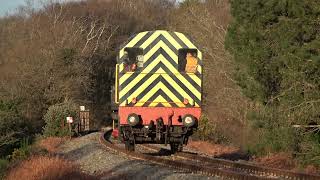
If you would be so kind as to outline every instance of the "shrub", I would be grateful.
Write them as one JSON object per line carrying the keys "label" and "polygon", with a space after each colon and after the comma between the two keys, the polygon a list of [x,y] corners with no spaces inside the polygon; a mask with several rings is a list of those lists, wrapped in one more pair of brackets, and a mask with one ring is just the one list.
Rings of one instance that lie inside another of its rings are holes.
{"label": "shrub", "polygon": [[217,127],[216,123],[209,121],[208,117],[206,115],[202,115],[200,118],[198,126],[198,130],[195,132],[194,137],[196,140],[197,138],[203,141],[212,141],[216,143],[220,143],[224,142],[224,143],[228,141],[226,137],[222,134],[224,133],[220,133],[218,128]]}
{"label": "shrub", "polygon": [[74,103],[70,102],[64,102],[66,103],[58,104],[54,105],[50,107],[49,108],[47,112],[44,116],[44,120],[46,124],[44,128],[43,134],[45,137],[49,137],[56,136],[61,137],[71,135],[69,131],[69,128],[66,121],[66,117],[70,116],[74,118],[75,120],[77,117],[77,107]]}
{"label": "shrub", "polygon": [[0,178],[1,180],[4,176],[9,164],[9,161],[6,159],[0,159]]}
{"label": "shrub", "polygon": [[258,132],[257,137],[252,138],[256,138],[256,142],[253,144],[247,144],[246,149],[246,150],[249,154],[260,155],[264,155],[275,152],[293,152],[295,145],[295,134],[293,129],[289,127],[276,127],[273,129],[259,129],[259,134]]}
{"label": "shrub", "polygon": [[29,139],[27,138],[23,138],[20,142],[20,147],[15,149],[14,150],[12,154],[12,155],[9,156],[12,161],[17,161],[25,159],[30,155],[30,150],[31,150],[29,142]]}
{"label": "shrub", "polygon": [[299,145],[299,152],[296,154],[298,159],[302,164],[303,165],[313,164],[319,167],[320,167],[320,137],[319,137],[320,135],[318,131],[315,135],[314,132],[307,132],[308,135],[305,136],[309,137],[303,140],[305,141],[300,142]]}
{"label": "shrub", "polygon": [[17,109],[15,104],[8,102],[6,102],[0,101],[0,157],[8,155],[12,153],[13,149],[19,147],[19,143],[23,138],[28,136],[30,131],[30,126],[20,114]]}
{"label": "shrub", "polygon": [[56,179],[54,180],[71,179],[94,179],[94,178],[80,172],[78,167],[70,162],[60,158],[56,157],[34,156],[18,165],[16,168],[10,170],[6,179],[11,180],[21,179],[22,176],[25,179],[41,180]]}
{"label": "shrub", "polygon": [[250,137],[247,138],[251,140],[245,147],[247,151],[251,154],[265,155],[266,154],[276,152],[293,152],[296,148],[298,141],[298,137],[299,139],[298,133],[291,125],[286,122],[286,118],[279,112],[278,113],[277,108],[260,107],[259,109],[253,110],[248,114],[248,119],[251,132],[248,133]]}

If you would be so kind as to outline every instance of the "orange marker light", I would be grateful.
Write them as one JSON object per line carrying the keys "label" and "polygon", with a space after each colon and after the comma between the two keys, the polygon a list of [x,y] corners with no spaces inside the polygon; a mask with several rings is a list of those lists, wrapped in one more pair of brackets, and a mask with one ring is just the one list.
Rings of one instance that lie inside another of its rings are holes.
{"label": "orange marker light", "polygon": [[183,102],[185,105],[189,104],[189,100],[186,98],[185,97]]}
{"label": "orange marker light", "polygon": [[137,99],[134,97],[131,102],[134,104],[137,103]]}

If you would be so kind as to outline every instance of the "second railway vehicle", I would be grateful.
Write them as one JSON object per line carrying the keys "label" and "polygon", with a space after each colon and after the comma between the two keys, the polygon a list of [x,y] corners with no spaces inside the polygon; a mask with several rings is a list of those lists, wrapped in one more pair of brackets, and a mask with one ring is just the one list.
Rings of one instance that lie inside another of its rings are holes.
{"label": "second railway vehicle", "polygon": [[202,81],[202,53],[192,41],[182,33],[158,30],[154,31],[148,31],[139,33],[131,37],[119,51],[116,67],[116,73],[114,93],[115,103],[117,104],[119,136],[125,144],[127,150],[134,151],[135,144],[143,144],[147,143],[154,144],[170,144],[171,150],[174,152],[182,150],[184,144],[187,144],[189,138],[197,128],[201,113]]}

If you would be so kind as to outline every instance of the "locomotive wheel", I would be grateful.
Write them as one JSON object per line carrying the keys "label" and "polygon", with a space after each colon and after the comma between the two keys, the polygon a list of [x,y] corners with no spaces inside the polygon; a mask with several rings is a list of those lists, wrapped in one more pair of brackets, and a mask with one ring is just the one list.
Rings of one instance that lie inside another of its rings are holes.
{"label": "locomotive wheel", "polygon": [[127,140],[126,142],[125,140],[125,149],[128,151],[135,151],[135,145],[133,141],[131,141]]}
{"label": "locomotive wheel", "polygon": [[170,143],[170,148],[172,153],[181,152],[183,150],[183,146],[179,143]]}

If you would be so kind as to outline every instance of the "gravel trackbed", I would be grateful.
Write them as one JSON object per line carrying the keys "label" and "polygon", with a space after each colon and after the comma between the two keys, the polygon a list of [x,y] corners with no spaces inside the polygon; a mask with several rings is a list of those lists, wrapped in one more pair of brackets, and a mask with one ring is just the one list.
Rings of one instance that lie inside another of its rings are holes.
{"label": "gravel trackbed", "polygon": [[182,172],[178,170],[163,166],[143,161],[132,159],[116,153],[112,151],[107,149],[99,143],[100,132],[97,132],[68,141],[60,146],[58,153],[65,158],[79,165],[79,166],[83,172],[96,176],[103,180],[112,179],[131,179],[135,180],[148,179],[168,179],[166,180],[183,179],[189,180],[197,179],[201,180],[208,179],[218,179],[220,178],[211,177],[195,174]]}

